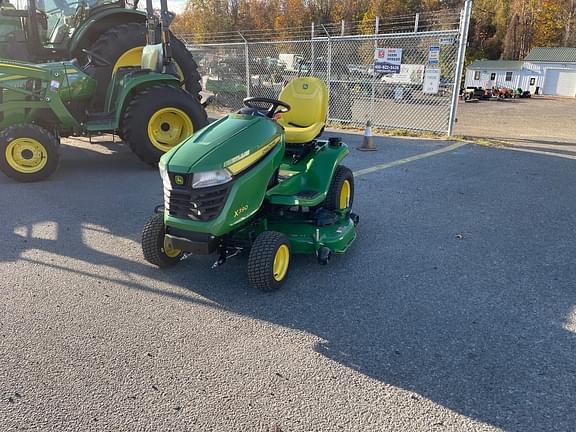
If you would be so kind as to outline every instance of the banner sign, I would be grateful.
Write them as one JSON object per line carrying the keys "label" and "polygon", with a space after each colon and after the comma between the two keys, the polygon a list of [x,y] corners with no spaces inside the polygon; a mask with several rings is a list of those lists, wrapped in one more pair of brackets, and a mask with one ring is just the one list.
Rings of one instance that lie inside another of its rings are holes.
{"label": "banner sign", "polygon": [[423,89],[423,93],[432,94],[437,94],[439,90],[440,79],[441,77],[440,69],[436,67],[427,67],[425,71]]}
{"label": "banner sign", "polygon": [[400,73],[400,67],[402,60],[402,48],[375,48],[374,63],[374,71],[377,73],[392,73],[396,74]]}

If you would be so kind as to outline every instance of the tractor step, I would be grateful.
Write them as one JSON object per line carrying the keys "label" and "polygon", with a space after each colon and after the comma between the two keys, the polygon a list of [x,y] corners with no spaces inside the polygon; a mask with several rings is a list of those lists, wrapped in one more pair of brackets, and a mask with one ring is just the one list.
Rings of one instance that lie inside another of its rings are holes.
{"label": "tractor step", "polygon": [[115,129],[115,113],[96,113],[89,115],[88,120],[85,125],[87,131],[91,132],[110,131]]}

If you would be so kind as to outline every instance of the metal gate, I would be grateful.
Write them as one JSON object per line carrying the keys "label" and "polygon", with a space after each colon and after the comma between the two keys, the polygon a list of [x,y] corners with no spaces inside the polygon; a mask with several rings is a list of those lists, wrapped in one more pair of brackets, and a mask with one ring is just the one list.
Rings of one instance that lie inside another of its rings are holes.
{"label": "metal gate", "polygon": [[[419,14],[410,18],[410,29],[406,28],[406,16],[401,27],[396,29],[393,24],[375,20],[373,34],[340,35],[334,36],[326,26],[312,26],[309,38],[302,40],[261,41],[252,33],[238,33],[236,41],[213,43],[193,43],[190,35],[178,35],[186,41],[199,66],[205,91],[215,94],[215,107],[225,112],[237,110],[246,96],[277,97],[285,84],[296,76],[311,75],[324,79],[329,89],[329,121],[331,125],[362,127],[369,121],[377,128],[436,132],[452,135],[458,100],[472,1],[467,0],[463,10],[451,13]],[[396,56],[390,65],[385,57],[391,53]]]}

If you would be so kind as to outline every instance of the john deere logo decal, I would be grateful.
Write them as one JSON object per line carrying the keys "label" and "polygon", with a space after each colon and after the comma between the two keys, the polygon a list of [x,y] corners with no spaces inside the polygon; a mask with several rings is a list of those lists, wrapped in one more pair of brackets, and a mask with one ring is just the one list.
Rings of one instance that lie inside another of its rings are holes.
{"label": "john deere logo decal", "polygon": [[175,178],[175,183],[178,185],[183,185],[184,183],[184,178],[182,176],[178,175],[176,175]]}
{"label": "john deere logo decal", "polygon": [[305,90],[309,88],[307,87],[309,87],[307,83],[304,83],[303,85],[303,89],[305,89]]}

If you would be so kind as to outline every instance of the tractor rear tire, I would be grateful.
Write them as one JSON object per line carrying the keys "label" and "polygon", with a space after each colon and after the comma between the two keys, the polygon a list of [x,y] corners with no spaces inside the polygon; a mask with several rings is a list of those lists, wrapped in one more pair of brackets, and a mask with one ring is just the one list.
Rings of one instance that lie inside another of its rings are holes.
{"label": "tractor rear tire", "polygon": [[330,185],[323,207],[329,210],[341,210],[347,208],[352,208],[354,197],[354,179],[353,172],[348,168],[342,165],[337,166]]}
{"label": "tractor rear tire", "polygon": [[[110,62],[110,66],[103,66],[96,68],[95,77],[97,84],[97,89],[94,100],[94,110],[102,111],[107,90],[111,80],[114,68],[121,57],[129,51],[138,47],[143,48],[146,44],[146,23],[129,23],[115,26],[102,33],[90,48],[90,51],[104,58]],[[184,88],[200,101],[201,79],[197,65],[192,56],[182,41],[173,35],[170,37],[173,58],[182,73],[181,78],[184,82]],[[138,59],[137,63],[138,67],[140,63]]]}
{"label": "tractor rear tire", "polygon": [[9,177],[21,182],[31,182],[43,180],[51,175],[59,165],[60,157],[60,141],[47,130],[34,124],[15,124],[5,129],[0,132],[0,170]]}
{"label": "tractor rear tire", "polygon": [[289,241],[286,236],[278,232],[272,231],[263,231],[256,239],[251,248],[248,261],[248,275],[249,283],[254,287],[263,291],[272,291],[277,289],[282,285],[286,278],[288,271],[291,251]]}
{"label": "tractor rear tire", "polygon": [[141,243],[143,254],[146,261],[161,268],[172,266],[181,260],[183,252],[179,250],[173,249],[165,242],[165,228],[162,214],[154,214],[148,221],[143,229]]}
{"label": "tractor rear tire", "polygon": [[164,85],[155,85],[139,92],[128,102],[122,117],[122,130],[121,134],[132,150],[141,160],[150,165],[156,165],[162,155],[200,129],[207,125],[207,115],[203,107],[198,100],[182,89],[174,86]]}

